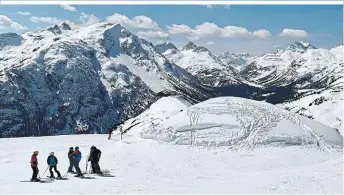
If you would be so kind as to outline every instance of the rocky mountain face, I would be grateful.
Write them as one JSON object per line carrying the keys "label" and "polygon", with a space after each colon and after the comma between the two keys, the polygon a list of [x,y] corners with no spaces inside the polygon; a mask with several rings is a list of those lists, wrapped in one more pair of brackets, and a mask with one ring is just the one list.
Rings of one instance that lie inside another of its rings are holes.
{"label": "rocky mountain face", "polygon": [[36,136],[87,133],[104,133],[112,126],[142,112],[161,95],[178,94],[192,102],[198,102],[214,96],[214,90],[204,86],[193,76],[178,66],[169,61],[148,41],[140,39],[119,25],[101,23],[72,30],[68,24],[64,23],[38,32],[30,32],[22,35],[23,40],[20,45],[5,47],[0,50],[0,137],[21,136]]}

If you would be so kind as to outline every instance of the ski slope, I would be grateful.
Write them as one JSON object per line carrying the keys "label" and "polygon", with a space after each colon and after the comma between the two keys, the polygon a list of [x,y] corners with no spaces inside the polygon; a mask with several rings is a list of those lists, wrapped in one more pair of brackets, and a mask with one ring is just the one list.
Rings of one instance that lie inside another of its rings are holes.
{"label": "ski slope", "polygon": [[[45,193],[82,194],[125,193],[264,193],[338,193],[343,194],[343,178],[342,137],[335,130],[267,103],[228,97],[212,99],[192,106],[179,97],[164,97],[153,104],[142,114],[124,123],[124,130],[134,125],[121,139],[117,131],[111,140],[107,140],[107,135],[94,134],[90,135],[77,135],[46,137],[6,138],[0,139],[0,162],[1,166],[0,193],[29,193],[34,194]],[[79,167],[85,172],[87,155],[92,144],[102,151],[102,157],[100,161],[101,169],[106,170],[116,176],[111,178],[93,176],[97,179],[80,179],[69,175],[69,180],[50,183],[22,183],[18,181],[30,179],[32,173],[29,162],[33,150],[39,150],[38,161],[41,176],[47,167],[46,158],[50,152],[54,151],[59,161],[58,168],[62,175],[66,174],[69,163],[67,156],[69,146],[79,146],[83,157]],[[202,109],[203,115],[190,127],[190,120],[187,113]],[[234,132],[243,133],[247,128],[251,130],[246,138],[233,138],[227,137]],[[194,131],[194,141],[189,140],[190,131]],[[224,142],[225,138],[233,142]],[[269,126],[266,122],[274,124]],[[243,120],[237,120],[237,116]]]}

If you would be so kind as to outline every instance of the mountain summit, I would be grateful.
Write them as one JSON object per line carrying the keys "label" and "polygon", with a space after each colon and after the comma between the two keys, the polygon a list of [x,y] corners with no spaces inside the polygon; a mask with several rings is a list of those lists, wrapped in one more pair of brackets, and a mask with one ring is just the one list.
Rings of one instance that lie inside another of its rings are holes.
{"label": "mountain summit", "polygon": [[290,50],[296,52],[303,52],[309,49],[317,49],[317,48],[309,43],[298,40],[291,44],[286,48],[286,50]]}

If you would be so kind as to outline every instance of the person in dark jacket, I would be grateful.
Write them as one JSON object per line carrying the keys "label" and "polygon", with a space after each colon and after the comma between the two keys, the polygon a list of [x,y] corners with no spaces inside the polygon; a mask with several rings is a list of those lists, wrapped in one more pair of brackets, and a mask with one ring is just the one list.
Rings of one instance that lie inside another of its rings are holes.
{"label": "person in dark jacket", "polygon": [[73,163],[74,159],[73,152],[74,152],[74,148],[72,147],[69,148],[68,156],[70,165],[69,164],[68,172],[73,173],[75,173],[75,171],[73,171],[73,167],[74,163],[73,165],[74,161]]}
{"label": "person in dark jacket", "polygon": [[33,174],[31,180],[32,181],[40,181],[37,177],[37,176],[39,172],[38,165],[38,161],[37,156],[39,153],[38,151],[34,151],[33,155],[31,157],[31,162],[30,160],[32,171],[33,169]]}
{"label": "person in dark jacket", "polygon": [[61,179],[61,175],[60,173],[57,169],[58,160],[57,159],[54,155],[54,152],[51,152],[47,159],[47,164],[49,165],[50,177],[51,178],[55,178],[54,174],[52,170],[53,168],[56,173],[57,173],[59,179],[60,177]]}
{"label": "person in dark jacket", "polygon": [[77,175],[74,177],[79,177],[84,175],[81,172],[79,165],[80,162],[82,157],[80,150],[79,152],[79,148],[80,147],[76,146],[74,151],[73,154],[74,161],[72,162],[74,162],[74,166],[77,172]]}
{"label": "person in dark jacket", "polygon": [[92,173],[100,174],[104,174],[101,171],[99,164],[99,162],[101,155],[101,151],[94,146],[91,147],[90,155],[88,161],[91,161]]}

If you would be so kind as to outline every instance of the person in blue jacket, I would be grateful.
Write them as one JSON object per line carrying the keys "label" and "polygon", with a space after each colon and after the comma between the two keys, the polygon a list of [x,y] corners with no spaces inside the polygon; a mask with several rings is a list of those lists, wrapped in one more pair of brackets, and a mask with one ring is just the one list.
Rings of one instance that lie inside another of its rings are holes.
{"label": "person in blue jacket", "polygon": [[58,161],[56,157],[54,156],[54,152],[51,152],[47,159],[47,164],[49,165],[50,177],[51,178],[55,178],[54,174],[52,170],[53,168],[54,170],[57,174],[59,178],[61,178],[61,174],[60,173],[57,169],[57,165]]}
{"label": "person in blue jacket", "polygon": [[81,172],[79,165],[80,162],[82,157],[80,150],[79,152],[79,148],[80,147],[76,146],[74,152],[73,151],[74,161],[74,166],[77,172],[77,175],[74,177],[79,177],[84,175]]}

